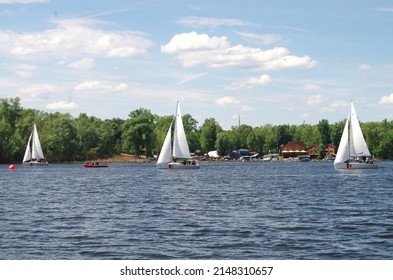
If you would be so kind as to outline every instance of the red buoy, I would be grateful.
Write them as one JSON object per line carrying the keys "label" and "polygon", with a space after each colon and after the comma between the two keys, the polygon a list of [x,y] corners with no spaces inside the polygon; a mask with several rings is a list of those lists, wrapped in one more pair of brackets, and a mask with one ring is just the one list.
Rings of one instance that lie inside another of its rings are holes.
{"label": "red buoy", "polygon": [[12,165],[9,165],[9,170],[14,170],[15,169],[15,165],[14,164],[10,164]]}

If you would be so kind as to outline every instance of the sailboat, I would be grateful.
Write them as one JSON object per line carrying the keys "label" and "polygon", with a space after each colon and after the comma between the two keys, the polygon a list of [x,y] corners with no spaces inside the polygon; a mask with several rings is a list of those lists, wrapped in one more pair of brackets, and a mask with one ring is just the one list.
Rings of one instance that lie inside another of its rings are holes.
{"label": "sailboat", "polygon": [[337,169],[374,169],[379,167],[374,163],[366,143],[362,132],[359,123],[358,118],[352,101],[351,103],[351,110],[346,121],[342,136],[334,163],[334,167]]}
{"label": "sailboat", "polygon": [[45,159],[41,146],[36,126],[36,124],[34,124],[33,130],[29,138],[24,156],[23,160],[23,164],[32,165],[48,165],[48,163]]}
{"label": "sailboat", "polygon": [[157,168],[164,169],[196,169],[200,168],[198,162],[194,160],[190,160],[190,155],[189,148],[184,129],[180,107],[179,101],[177,104],[176,114],[174,122],[174,126],[173,145],[172,147],[172,123],[167,132],[160,154],[157,163]]}

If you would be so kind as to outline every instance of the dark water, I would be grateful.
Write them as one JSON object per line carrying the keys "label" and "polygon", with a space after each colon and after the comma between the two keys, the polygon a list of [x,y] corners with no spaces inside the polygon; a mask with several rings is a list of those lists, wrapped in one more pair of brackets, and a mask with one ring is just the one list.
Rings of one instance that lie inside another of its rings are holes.
{"label": "dark water", "polygon": [[201,163],[201,170],[157,170],[154,164],[112,164],[106,169],[87,169],[79,165],[53,164],[47,167],[25,167],[17,165],[15,171],[9,171],[6,165],[0,165],[0,259],[393,259],[393,162],[380,162],[381,169],[356,172],[336,172],[330,162],[306,163]]}

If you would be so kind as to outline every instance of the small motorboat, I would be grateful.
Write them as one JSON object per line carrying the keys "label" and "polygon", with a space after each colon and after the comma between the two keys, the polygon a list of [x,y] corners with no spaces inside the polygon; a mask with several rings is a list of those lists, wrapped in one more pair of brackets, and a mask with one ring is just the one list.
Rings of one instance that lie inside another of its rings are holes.
{"label": "small motorboat", "polygon": [[103,168],[108,167],[110,166],[103,164],[98,163],[100,162],[94,162],[92,163],[88,163],[84,164],[84,167],[89,168]]}

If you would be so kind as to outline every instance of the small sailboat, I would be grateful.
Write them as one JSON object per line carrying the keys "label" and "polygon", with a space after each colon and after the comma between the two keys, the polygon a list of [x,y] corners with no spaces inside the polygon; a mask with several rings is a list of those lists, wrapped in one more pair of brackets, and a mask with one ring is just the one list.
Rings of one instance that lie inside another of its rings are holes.
{"label": "small sailboat", "polygon": [[351,103],[351,110],[346,121],[342,136],[334,163],[334,167],[337,169],[374,169],[379,167],[374,163],[366,143],[362,132],[359,123],[358,118],[352,101]]}
{"label": "small sailboat", "polygon": [[159,157],[157,163],[157,168],[164,169],[199,169],[200,167],[197,161],[193,160],[190,160],[190,155],[189,148],[184,129],[180,107],[179,101],[177,103],[177,107],[176,111],[174,132],[173,139],[173,147],[171,146],[172,136],[171,138],[172,127],[172,123],[170,126],[166,135]]}
{"label": "small sailboat", "polygon": [[32,132],[30,135],[22,163],[28,165],[48,165],[48,163],[45,159],[41,146],[36,126],[34,123],[34,127]]}

